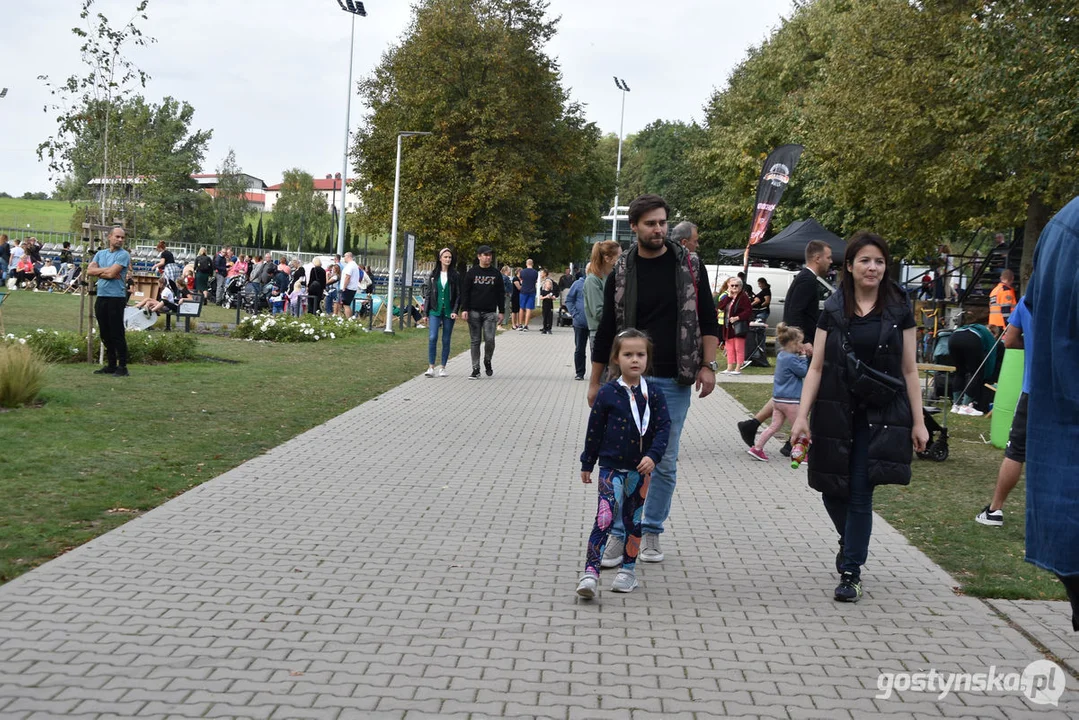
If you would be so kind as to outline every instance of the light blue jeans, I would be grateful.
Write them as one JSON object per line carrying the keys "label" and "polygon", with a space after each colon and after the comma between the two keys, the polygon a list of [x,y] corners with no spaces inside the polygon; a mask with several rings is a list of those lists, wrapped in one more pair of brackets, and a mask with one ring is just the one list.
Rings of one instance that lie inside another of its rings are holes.
{"label": "light blue jeans", "polygon": [[450,342],[455,320],[432,313],[428,315],[429,343],[428,351],[429,359],[429,365],[433,366],[435,362],[437,345],[440,326],[441,328],[442,344],[441,365],[446,366],[450,352]]}
{"label": "light blue jeans", "polygon": [[[692,386],[679,385],[674,378],[661,378],[648,376],[646,380],[650,387],[658,387],[664,394],[667,404],[671,422],[668,446],[661,461],[656,467],[652,474],[643,510],[642,534],[662,534],[664,530],[663,525],[669,515],[676,483],[677,472],[676,467],[680,441],[680,436],[691,403]],[[625,531],[620,517],[615,520],[610,534],[625,539]]]}

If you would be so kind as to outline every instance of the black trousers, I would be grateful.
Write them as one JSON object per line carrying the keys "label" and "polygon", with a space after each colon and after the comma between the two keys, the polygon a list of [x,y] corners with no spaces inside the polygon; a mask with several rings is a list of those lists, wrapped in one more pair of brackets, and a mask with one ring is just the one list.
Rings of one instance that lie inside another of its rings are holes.
{"label": "black trousers", "polygon": [[984,365],[979,369],[985,356],[982,343],[978,334],[971,330],[960,330],[951,335],[948,346],[951,357],[956,369],[956,376],[951,386],[952,391],[958,393],[967,387],[966,393],[972,398],[975,409],[985,413],[989,408],[985,399],[986,391],[984,380],[988,368]]}
{"label": "black trousers", "polygon": [[553,301],[542,301],[542,313],[543,323],[542,328],[544,331],[548,331],[552,330],[553,320]]}
{"label": "black trousers", "polygon": [[105,346],[108,368],[126,367],[128,359],[128,354],[124,324],[124,311],[128,300],[124,297],[106,297],[98,296],[95,305],[95,316],[97,320],[101,339]]}
{"label": "black trousers", "polygon": [[1064,576],[1058,575],[1058,577],[1065,586],[1072,610],[1072,621],[1073,631],[1079,632],[1079,575],[1069,576]]}

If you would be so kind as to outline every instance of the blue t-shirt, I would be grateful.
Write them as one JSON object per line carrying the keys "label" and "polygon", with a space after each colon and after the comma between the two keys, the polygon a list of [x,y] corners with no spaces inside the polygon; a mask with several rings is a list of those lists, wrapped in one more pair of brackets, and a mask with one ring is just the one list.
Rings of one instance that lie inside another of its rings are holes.
{"label": "blue t-shirt", "polygon": [[1023,393],[1029,394],[1030,388],[1032,348],[1029,343],[1033,336],[1031,313],[1024,302],[1024,298],[1020,298],[1008,319],[1008,324],[1016,327],[1024,337],[1026,348],[1024,352],[1024,371],[1021,389]]}
{"label": "blue t-shirt", "polygon": [[520,271],[520,279],[521,283],[520,292],[523,295],[534,295],[536,292],[536,285],[538,278],[538,271],[533,268],[525,268]]}
{"label": "blue t-shirt", "polygon": [[100,250],[94,255],[93,260],[100,268],[105,269],[118,264],[122,266],[119,278],[113,279],[98,278],[97,287],[97,296],[102,297],[126,297],[126,276],[130,266],[130,255],[127,250],[122,248],[116,251],[105,249]]}

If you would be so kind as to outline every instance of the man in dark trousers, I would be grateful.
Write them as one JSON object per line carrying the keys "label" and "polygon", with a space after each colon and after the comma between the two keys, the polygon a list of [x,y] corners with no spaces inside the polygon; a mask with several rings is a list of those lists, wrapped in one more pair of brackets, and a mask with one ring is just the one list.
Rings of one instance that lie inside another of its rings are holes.
{"label": "man in dark trousers", "polygon": [[98,278],[96,290],[95,315],[99,325],[100,337],[105,347],[108,364],[93,373],[128,377],[127,361],[128,357],[124,321],[124,312],[127,301],[126,292],[126,278],[131,264],[130,255],[123,247],[126,234],[123,228],[118,226],[111,229],[107,238],[108,247],[97,252],[90,263],[87,272],[87,276]]}
{"label": "man in dark trousers", "polygon": [[493,250],[489,245],[482,245],[477,250],[477,262],[465,274],[461,292],[461,317],[468,323],[471,342],[472,373],[469,378],[474,380],[480,378],[480,353],[481,333],[484,344],[484,369],[488,377],[493,375],[492,359],[495,346],[495,337],[498,324],[502,321],[505,302],[505,292],[501,274],[492,266]]}
{"label": "man in dark trousers", "polygon": [[[595,337],[587,402],[591,406],[602,384],[616,334],[630,327],[647,333],[653,344],[651,375],[647,376],[648,386],[660,388],[667,401],[671,424],[667,450],[651,475],[643,511],[641,548],[638,559],[644,562],[659,562],[665,559],[658,540],[669,514],[675,486],[680,434],[687,415],[694,386],[704,398],[714,390],[719,327],[705,267],[693,253],[667,239],[668,204],[658,195],[641,195],[630,204],[627,217],[638,242],[621,255],[606,280],[602,315]],[[601,563],[604,568],[621,565],[626,534],[620,520],[615,520]]]}
{"label": "man in dark trousers", "polygon": [[[785,297],[783,323],[800,328],[803,332],[805,343],[802,351],[811,356],[817,322],[820,312],[820,284],[818,279],[827,273],[832,263],[832,249],[824,241],[814,240],[808,243],[805,249],[805,265],[792,282]],[[744,442],[750,447],[754,445],[756,434],[762,423],[773,415],[773,402],[769,400],[756,416],[738,423],[738,430]],[[791,444],[789,439],[781,450],[781,455],[790,456]]]}

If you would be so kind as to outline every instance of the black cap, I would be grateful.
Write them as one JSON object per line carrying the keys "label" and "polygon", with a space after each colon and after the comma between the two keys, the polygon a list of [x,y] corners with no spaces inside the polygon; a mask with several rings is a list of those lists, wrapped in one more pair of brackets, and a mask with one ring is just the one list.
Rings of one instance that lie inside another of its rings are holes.
{"label": "black cap", "polygon": [[493,255],[493,250],[491,246],[487,245],[482,245],[476,249],[476,255],[489,254]]}

